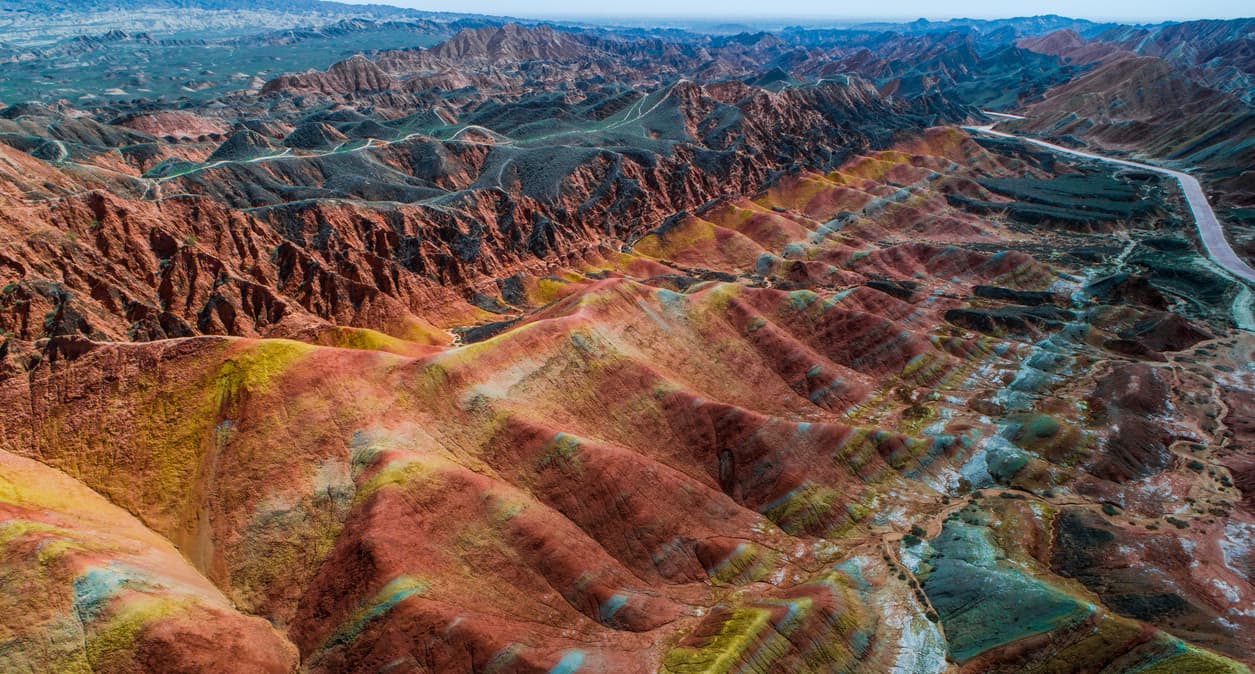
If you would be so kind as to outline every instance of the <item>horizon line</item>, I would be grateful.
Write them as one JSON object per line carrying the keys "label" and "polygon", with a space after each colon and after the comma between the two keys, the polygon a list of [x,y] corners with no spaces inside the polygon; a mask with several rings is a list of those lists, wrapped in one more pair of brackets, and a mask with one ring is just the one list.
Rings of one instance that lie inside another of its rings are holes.
{"label": "horizon line", "polygon": [[1128,25],[1144,25],[1160,23],[1200,21],[1229,21],[1255,19],[1255,14],[1227,16],[1193,16],[1177,14],[1167,14],[1132,16],[1076,16],[1054,12],[1035,14],[971,14],[967,15],[915,14],[887,15],[861,14],[779,14],[729,11],[717,16],[706,14],[631,12],[541,12],[531,13],[425,9],[419,6],[402,4],[403,0],[330,0],[339,3],[354,5],[383,5],[427,13],[542,20],[585,21],[635,21],[729,23],[749,20],[775,24],[786,24],[792,22],[829,22],[849,24],[880,23],[908,24],[922,20],[930,22],[965,21],[999,21],[1051,17],[1096,23],[1118,23]]}

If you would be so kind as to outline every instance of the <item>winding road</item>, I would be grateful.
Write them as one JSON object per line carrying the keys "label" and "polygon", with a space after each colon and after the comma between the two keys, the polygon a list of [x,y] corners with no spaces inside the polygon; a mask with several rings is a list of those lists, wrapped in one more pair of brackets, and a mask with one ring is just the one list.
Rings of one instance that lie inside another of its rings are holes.
{"label": "winding road", "polygon": [[[1242,329],[1255,330],[1255,320],[1252,316],[1251,304],[1252,294],[1248,284],[1255,285],[1255,270],[1239,256],[1228,241],[1220,224],[1197,179],[1187,173],[1158,166],[1105,156],[1062,146],[1036,139],[995,130],[992,125],[962,127],[966,130],[1001,137],[1015,139],[1059,153],[1100,161],[1170,176],[1179,182],[1207,253],[1213,262],[1238,279],[1241,287],[1233,306],[1234,319]],[[1024,119],[1015,115],[985,112],[991,116],[1008,119]]]}
{"label": "winding road", "polygon": [[[1091,159],[1171,176],[1180,183],[1209,257],[1228,272],[1255,285],[1255,269],[1240,258],[1226,239],[1224,232],[1197,179],[1187,173],[1148,164],[1113,158],[1065,147],[1036,139],[994,130],[992,125],[963,127],[964,129],[1001,137],[1016,139],[1060,153]],[[1023,118],[1002,114],[996,116],[1017,119]]]}

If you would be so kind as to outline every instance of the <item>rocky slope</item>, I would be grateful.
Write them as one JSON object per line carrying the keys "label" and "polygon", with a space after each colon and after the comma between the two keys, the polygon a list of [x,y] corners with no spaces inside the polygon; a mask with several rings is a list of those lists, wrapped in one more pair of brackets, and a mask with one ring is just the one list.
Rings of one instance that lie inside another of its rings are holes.
{"label": "rocky slope", "polygon": [[920,105],[888,101],[864,82],[849,79],[772,91],[735,82],[703,85],[682,81],[649,93],[623,91],[612,101],[601,91],[551,108],[565,112],[557,123],[537,120],[532,102],[469,106],[457,127],[440,120],[424,128],[415,117],[376,121],[348,110],[315,113],[289,124],[247,122],[227,137],[214,119],[183,113],[131,114],[106,125],[72,111],[13,106],[0,126],[10,129],[0,176],[9,189],[3,217],[15,243],[5,254],[0,326],[23,342],[58,336],[142,340],[202,334],[292,336],[332,324],[373,328],[408,338],[507,310],[488,300],[513,273],[537,273],[610,250],[679,211],[699,207],[713,195],[751,192],[780,171],[803,165],[831,167],[855,150],[888,143],[895,134],[941,117]]}
{"label": "rocky slope", "polygon": [[1252,79],[1255,69],[1248,44],[1255,35],[1255,24],[1248,20],[1190,22],[1160,26],[1153,29],[1112,28],[1088,40],[1067,32],[1023,39],[1018,44],[1031,50],[1091,65],[1090,71],[1045,93],[1043,99],[1021,109],[1031,119],[1018,125],[1021,129],[1057,137],[1083,139],[1106,148],[1145,153],[1160,160],[1204,170],[1229,206],[1248,207],[1255,192],[1255,174],[1248,170],[1255,158],[1242,139],[1250,137],[1255,119]]}
{"label": "rocky slope", "polygon": [[215,105],[21,103],[0,110],[0,666],[1,671],[212,672],[1249,672],[1255,647],[1255,335],[1242,329],[1251,293],[1206,261],[1176,184],[1155,175],[1064,159],[1010,139],[973,137],[956,126],[992,100],[1032,114],[1021,127],[1133,146],[1130,118],[1159,130],[1166,97],[1190,100],[1176,115],[1202,121],[1235,98],[1164,69],[1166,55],[1137,55],[1108,28],[1047,17],[1019,22],[701,37],[492,25],[464,31],[440,46],[353,56],[326,69],[288,74]]}
{"label": "rocky slope", "polygon": [[[671,219],[623,253],[606,249],[549,273],[512,275],[491,300],[523,312],[511,325],[463,333],[464,346],[340,329],[311,342],[200,337],[140,344],[62,339],[60,355],[0,384],[5,460],[29,470],[64,471],[165,538],[242,613],[266,618],[292,645],[259,631],[248,646],[282,670],[295,647],[305,671],[468,670],[495,666],[514,671],[703,671],[728,665],[806,671],[1044,670],[1077,662],[1119,668],[1134,662],[1165,671],[1240,671],[1251,646],[1249,554],[1243,532],[1252,518],[1225,465],[1241,463],[1243,442],[1226,428],[1246,410],[1235,397],[1218,409],[1211,391],[1250,389],[1249,368],[1216,378],[1213,366],[1248,363],[1255,343],[1230,331],[1220,310],[1183,319],[1159,282],[1137,274],[1181,226],[1163,201],[1155,235],[1132,232],[1115,213],[1050,231],[980,215],[976,202],[1015,204],[993,176],[1048,182],[1073,170],[1009,146],[982,147],[956,130],[935,129],[890,151],[851,158],[837,172],[792,174],[753,199],[729,199]],[[127,632],[88,638],[59,656],[100,668],[143,669],[155,642],[179,624],[164,611],[127,613],[132,591],[105,583],[91,600],[129,617]],[[52,534],[30,532],[6,542],[7,567],[35,574],[55,598],[118,563],[84,561],[60,583],[15,554]],[[76,598],[48,604],[46,619],[7,626],[19,644],[52,637]],[[1090,261],[1115,232],[1132,237],[1129,267],[1106,270]],[[1108,191],[1171,200],[1170,189],[1117,177]],[[1216,308],[1234,290],[1216,277]],[[205,657],[184,639],[180,657]]]}

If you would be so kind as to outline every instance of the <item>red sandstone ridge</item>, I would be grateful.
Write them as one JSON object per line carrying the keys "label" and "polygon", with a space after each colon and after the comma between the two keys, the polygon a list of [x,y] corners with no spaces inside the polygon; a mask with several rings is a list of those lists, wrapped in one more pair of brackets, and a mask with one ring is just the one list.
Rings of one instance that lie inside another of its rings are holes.
{"label": "red sandstone ridge", "polygon": [[[397,221],[358,204],[297,204],[260,218],[201,198],[132,203],[96,194],[62,200],[100,220],[53,249],[35,231],[21,236],[32,269],[75,263],[69,283],[111,260],[139,297],[146,277],[126,270],[166,266],[156,305],[179,317],[206,300],[214,331],[233,332],[260,295],[231,294],[242,287],[279,296],[289,334],[308,341],[197,336],[135,344],[72,335],[86,321],[116,326],[137,303],[83,284],[39,295],[37,283],[19,283],[26,319],[52,313],[55,338],[5,356],[24,368],[0,381],[0,457],[42,472],[28,480],[103,496],[63,502],[0,492],[6,513],[27,502],[22,533],[4,548],[11,567],[36,577],[52,598],[36,624],[3,623],[27,640],[58,640],[64,616],[101,604],[60,657],[146,672],[172,660],[192,670],[287,671],[297,657],[309,672],[375,671],[399,660],[418,672],[471,671],[501,663],[520,671],[547,671],[576,662],[590,671],[703,671],[713,662],[768,663],[784,671],[883,670],[919,656],[941,671],[951,650],[975,668],[1054,662],[1080,648],[1093,663],[1119,663],[1126,657],[1237,672],[1253,624],[1233,611],[1253,597],[1240,570],[1224,564],[1229,524],[1204,510],[1232,503],[1228,488],[1173,458],[1173,437],[1222,443],[1203,405],[1211,365],[1183,366],[1175,378],[1099,345],[1140,336],[1163,312],[1135,301],[1063,306],[1058,296],[1083,292],[1080,262],[1047,264],[1011,247],[1038,248],[1041,233],[969,211],[963,198],[998,203],[996,175],[1052,181],[1059,169],[1030,154],[1000,153],[956,129],[934,127],[885,150],[851,156],[830,172],[792,172],[750,198],[729,197],[670,219],[624,250],[574,256],[573,241],[543,239],[555,251],[543,271],[516,267],[469,299],[510,319],[460,331],[461,345],[412,333],[343,328],[354,321],[390,330],[383,303],[413,287],[450,294],[458,285],[423,281],[427,260],[380,274]],[[1200,334],[1179,316],[1170,321],[1187,341],[1142,339],[1143,348],[1206,357],[1250,342]],[[63,576],[42,571],[61,540],[98,546],[97,507],[141,545],[73,548]],[[1010,620],[1023,596],[1051,604],[1049,639]],[[744,85],[676,88],[687,109],[738,99]],[[1206,505],[1170,516],[1187,528],[1161,529],[1164,494]],[[965,542],[994,546],[1016,563],[987,566]],[[1077,343],[1058,338],[1083,312],[1096,312]],[[193,224],[196,240],[173,241],[171,214]],[[1125,573],[1127,567],[1167,559],[1166,575]],[[232,641],[230,664],[200,643]],[[1186,548],[1203,551],[1206,567],[1180,562]],[[782,100],[751,92],[748,110]],[[1145,609],[1170,600],[1178,620]],[[1001,617],[994,623],[967,620],[972,610]],[[969,565],[958,576],[947,571],[951,556]],[[161,556],[135,560],[149,540]],[[1106,515],[1099,503],[1120,503],[1120,517]],[[972,632],[999,641],[966,645]],[[11,187],[36,187],[14,172]],[[1050,360],[1035,356],[1057,338]],[[1219,578],[1233,594],[1207,589]]]}
{"label": "red sandstone ridge", "polygon": [[[130,514],[63,473],[38,462],[0,450],[0,512],[6,532],[1,581],[7,596],[0,608],[0,623],[10,636],[20,629],[23,648],[16,654],[1,656],[10,671],[176,671],[181,672],[244,671],[273,674],[286,674],[296,669],[299,654],[267,621],[238,613],[231,602],[171,545]],[[21,601],[21,623],[12,621],[15,601]],[[61,585],[62,579],[76,579],[73,593]]]}
{"label": "red sandstone ridge", "polygon": [[119,126],[123,126],[154,137],[171,137],[181,139],[195,139],[205,136],[226,134],[231,128],[221,120],[181,111],[162,111],[148,114],[130,115],[113,123]]}
{"label": "red sandstone ridge", "polygon": [[1038,37],[1025,37],[1016,41],[1017,46],[1039,53],[1058,56],[1070,63],[1085,64],[1110,58],[1122,52],[1119,46],[1109,43],[1086,40],[1073,30],[1063,29]]}
{"label": "red sandstone ridge", "polygon": [[[1213,132],[1217,118],[1241,130],[1243,25],[1103,28],[1061,17],[711,35],[675,30],[523,27],[470,16],[350,23],[200,44],[111,36],[68,41],[115,79],[166,89],[146,101],[118,93],[0,109],[0,671],[409,673],[1000,672],[1249,672],[1255,647],[1255,469],[1249,292],[1206,261],[1174,181],[1157,174],[1073,159],[1018,140],[962,130],[985,109],[1026,114],[1001,126],[1161,153],[1177,129],[1181,160],[1242,156],[1241,138]],[[396,43],[466,29],[432,48],[372,50],[329,67],[274,77],[263,95],[162,72],[159,55],[221,49],[308,64],[309,45]],[[25,66],[0,45],[0,71],[63,73],[52,47]],[[1107,44],[1128,51],[1087,65],[1075,60]],[[1216,209],[1237,234],[1247,212]]]}
{"label": "red sandstone ridge", "polygon": [[295,93],[299,92],[341,95],[399,89],[404,78],[407,88],[414,88],[413,75],[429,77],[435,73],[460,72],[469,78],[458,86],[473,82],[481,86],[491,86],[493,80],[474,76],[471,71],[504,63],[515,64],[532,61],[576,62],[586,63],[612,56],[596,47],[594,41],[555,30],[549,26],[525,27],[514,24],[462,30],[449,39],[429,49],[384,51],[376,61],[358,55],[334,65],[326,71],[281,76],[265,84],[262,95],[282,92]]}
{"label": "red sandstone ridge", "polygon": [[[573,61],[591,57],[596,53],[583,41],[566,32],[559,32],[548,26],[528,28],[512,23],[503,25],[464,30],[431,49],[416,52],[414,64],[461,61],[515,61],[538,60]],[[394,62],[388,62],[390,68],[395,68]]]}
{"label": "red sandstone ridge", "polygon": [[[777,171],[803,159],[819,164],[839,161],[845,152],[886,141],[886,121],[911,124],[910,107],[883,100],[869,84],[854,80],[774,92],[739,83],[712,85],[682,82],[624,105],[615,121],[570,133],[594,141],[648,139],[654,150],[567,145],[521,147],[479,126],[446,141],[417,134],[390,142],[357,136],[360,130],[379,135],[394,131],[377,123],[310,121],[292,128],[248,123],[195,166],[163,161],[142,174],[129,165],[46,164],[8,147],[0,149],[10,168],[0,175],[10,186],[4,220],[13,242],[4,255],[0,310],[6,329],[23,341],[74,335],[96,340],[157,339],[202,334],[291,337],[335,325],[373,329],[421,341],[445,339],[431,327],[472,323],[520,309],[489,302],[513,275],[537,276],[606,258],[623,238],[635,236],[677,211],[701,206],[711,195],[753,191]],[[115,162],[111,152],[84,159]]]}
{"label": "red sandstone ridge", "polygon": [[340,94],[358,91],[381,91],[395,88],[399,83],[381,69],[374,62],[359,54],[335,64],[324,72],[312,71],[308,73],[282,76],[266,83],[261,90],[262,95],[283,92],[293,93],[312,92],[324,94]]}
{"label": "red sandstone ridge", "polygon": [[1020,127],[1038,133],[1064,135],[1090,139],[1101,146],[1138,151],[1162,157],[1172,157],[1218,174],[1210,184],[1236,204],[1248,204],[1255,191],[1255,173],[1223,169],[1231,165],[1247,166],[1255,159],[1255,149],[1227,139],[1247,136],[1255,126],[1255,115],[1248,104],[1230,92],[1208,86],[1162,58],[1118,55],[1100,63],[1076,79],[1047,91],[1041,100],[1026,108],[1027,121],[1017,123]]}
{"label": "red sandstone ridge", "polygon": [[1086,40],[1074,32],[1058,31],[1043,36],[1021,38],[1016,44],[1031,51],[1058,56],[1072,63],[1092,65],[1073,78],[1043,93],[1041,100],[1020,110],[1032,119],[1018,126],[1035,133],[1081,139],[1106,147],[1137,151],[1214,175],[1208,183],[1230,203],[1246,206],[1255,192],[1255,173],[1231,170],[1235,166],[1250,166],[1253,160],[1250,148],[1229,139],[1249,137],[1255,125],[1255,114],[1249,81],[1255,65],[1249,44],[1254,23],[1247,19],[1232,21],[1197,21],[1166,25],[1155,29],[1118,26]]}

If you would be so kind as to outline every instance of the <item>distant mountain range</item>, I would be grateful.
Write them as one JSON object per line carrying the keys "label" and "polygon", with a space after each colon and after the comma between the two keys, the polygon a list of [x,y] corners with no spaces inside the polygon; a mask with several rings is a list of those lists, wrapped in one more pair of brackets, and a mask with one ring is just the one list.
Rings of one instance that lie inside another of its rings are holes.
{"label": "distant mountain range", "polygon": [[342,14],[347,13],[377,16],[413,16],[427,13],[386,4],[352,4],[318,0],[77,0],[70,1],[55,0],[0,0],[0,12],[20,12],[34,14],[79,12],[160,10],[196,10],[241,12],[256,11],[328,13]]}

